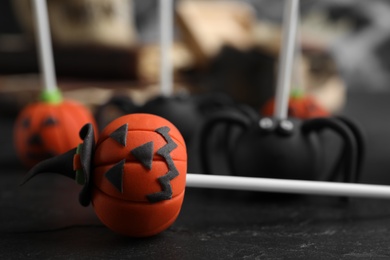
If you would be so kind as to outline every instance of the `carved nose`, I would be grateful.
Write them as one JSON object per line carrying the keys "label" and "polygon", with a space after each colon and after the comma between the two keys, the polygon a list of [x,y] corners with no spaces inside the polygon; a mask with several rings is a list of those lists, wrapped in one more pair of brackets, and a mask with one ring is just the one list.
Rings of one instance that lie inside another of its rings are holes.
{"label": "carved nose", "polygon": [[36,146],[42,145],[43,141],[42,143],[42,139],[40,135],[38,134],[33,134],[28,140],[28,145],[33,146],[37,145]]}

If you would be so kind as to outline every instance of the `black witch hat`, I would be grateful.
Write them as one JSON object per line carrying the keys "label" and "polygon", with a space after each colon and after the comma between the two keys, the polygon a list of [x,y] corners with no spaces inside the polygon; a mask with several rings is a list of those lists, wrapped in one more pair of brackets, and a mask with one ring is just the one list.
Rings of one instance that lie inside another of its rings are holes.
{"label": "black witch hat", "polygon": [[33,167],[27,174],[21,183],[21,186],[37,175],[43,173],[57,173],[75,180],[78,184],[84,185],[79,195],[79,201],[82,206],[89,206],[91,199],[91,174],[92,164],[95,146],[95,136],[92,124],[88,123],[81,128],[79,135],[83,142],[76,148],[72,149],[65,153],[43,161]]}

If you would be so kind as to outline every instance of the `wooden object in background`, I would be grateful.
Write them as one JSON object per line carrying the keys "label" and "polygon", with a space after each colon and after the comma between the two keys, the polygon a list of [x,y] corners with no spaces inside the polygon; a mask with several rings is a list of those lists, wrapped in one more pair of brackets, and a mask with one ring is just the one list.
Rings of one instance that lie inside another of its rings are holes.
{"label": "wooden object in background", "polygon": [[253,46],[252,28],[255,22],[255,16],[253,11],[250,6],[245,3],[240,2],[218,1],[190,1],[187,0],[179,2],[176,10],[177,14],[177,23],[181,33],[182,39],[193,53],[197,64],[202,65],[206,65],[209,60],[217,54],[224,45],[229,45],[240,50],[246,50]]}

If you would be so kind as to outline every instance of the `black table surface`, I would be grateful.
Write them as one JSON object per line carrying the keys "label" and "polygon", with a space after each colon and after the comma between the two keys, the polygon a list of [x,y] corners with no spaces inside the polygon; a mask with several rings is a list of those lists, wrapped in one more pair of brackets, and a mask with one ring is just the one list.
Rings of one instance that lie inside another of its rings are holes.
{"label": "black table surface", "polygon": [[[390,259],[390,200],[353,198],[347,202],[338,198],[321,196],[293,195],[284,195],[231,191],[194,189],[188,188],[181,212],[177,220],[169,229],[154,237],[138,239],[124,237],[114,233],[101,224],[95,215],[92,207],[84,208],[78,204],[77,198],[80,188],[72,181],[60,176],[46,176],[32,180],[28,185],[18,187],[25,171],[18,164],[11,146],[12,126],[12,119],[1,118],[0,165],[0,259],[20,258],[55,259],[111,259],[136,258],[159,259],[294,259],[298,258],[315,259]],[[344,114],[360,122],[367,136],[367,155],[361,182],[375,184],[390,184],[390,94],[386,93],[349,93]]]}

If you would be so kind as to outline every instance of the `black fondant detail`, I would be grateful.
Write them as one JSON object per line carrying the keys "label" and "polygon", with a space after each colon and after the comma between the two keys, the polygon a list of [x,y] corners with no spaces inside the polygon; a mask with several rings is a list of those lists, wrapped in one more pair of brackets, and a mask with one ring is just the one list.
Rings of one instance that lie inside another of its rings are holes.
{"label": "black fondant detail", "polygon": [[58,124],[58,121],[54,118],[51,116],[50,116],[44,120],[42,124],[44,126],[53,126]]}
{"label": "black fondant detail", "polygon": [[167,144],[165,145],[157,151],[157,154],[164,158],[168,166],[168,172],[164,175],[158,178],[162,191],[147,195],[148,200],[153,203],[158,202],[164,200],[168,200],[172,198],[172,189],[170,181],[179,175],[179,173],[177,169],[171,156],[172,151],[177,148],[177,144],[173,140],[169,134],[170,128],[166,126],[154,130],[158,133],[166,140]]}
{"label": "black fondant detail", "polygon": [[31,122],[30,118],[27,118],[23,119],[22,123],[22,127],[25,129],[28,129],[30,127],[31,123]]}
{"label": "black fondant detail", "polygon": [[120,144],[125,147],[126,145],[126,141],[128,129],[128,124],[124,124],[109,135],[109,136]]}
{"label": "black fondant detail", "polygon": [[[79,152],[80,156],[80,161],[85,180],[84,182],[85,184],[82,189],[79,195],[79,201],[82,206],[89,206],[91,199],[91,171],[94,152],[95,146],[95,140],[93,127],[90,123],[83,126],[79,133],[80,138],[83,140],[81,151]],[[27,174],[21,183],[21,186],[35,176],[41,173],[57,173],[63,175],[72,179],[75,179],[76,173],[73,168],[73,162],[74,156],[77,152],[77,147],[63,154],[46,160],[39,163],[32,168]]]}
{"label": "black fondant detail", "polygon": [[20,186],[24,184],[32,178],[39,174],[44,173],[57,173],[70,178],[73,179],[75,178],[75,172],[73,169],[73,157],[76,152],[76,148],[75,148],[65,153],[60,155],[43,161],[34,166],[26,175],[20,184]]}
{"label": "black fondant detail", "polygon": [[95,147],[95,141],[94,130],[92,124],[88,123],[80,130],[79,135],[83,142],[80,153],[80,161],[85,180],[84,183],[85,183],[79,195],[79,201],[82,206],[89,206],[91,199],[91,186],[92,182],[91,178],[92,176],[91,171],[94,153]]}
{"label": "black fondant detail", "polygon": [[133,149],[132,151],[131,149],[131,154],[145,167],[150,170],[152,169],[154,145],[153,141],[151,141]]}
{"label": "black fondant detail", "polygon": [[29,146],[39,146],[43,145],[43,141],[41,137],[38,133],[34,133],[36,134],[31,135],[28,139],[27,141]]}
{"label": "black fondant detail", "polygon": [[123,159],[123,160],[116,164],[105,173],[105,176],[108,181],[120,192],[123,193],[123,183],[124,165],[127,159]]}
{"label": "black fondant detail", "polygon": [[355,137],[357,148],[357,167],[356,172],[357,170],[356,177],[356,182],[359,182],[365,157],[366,151],[366,145],[365,141],[366,139],[364,134],[359,125],[355,122],[350,119],[346,118],[347,117],[338,116],[337,119],[338,119],[348,126],[348,127],[351,131]]}
{"label": "black fondant detail", "polygon": [[[247,131],[253,125],[259,122],[260,118],[253,113],[249,114],[250,112],[245,113],[243,117],[242,113],[238,113],[234,110],[223,110],[225,111],[216,112],[206,120],[200,132],[199,138],[200,142],[200,155],[203,172],[207,174],[212,174],[213,170],[212,159],[213,158],[212,149],[210,149],[211,138],[216,136],[212,134],[214,133],[219,125],[222,125],[226,127],[225,134],[223,138],[228,141],[223,143],[227,146],[224,147],[225,155],[224,153],[225,158],[228,158],[228,151],[231,151],[232,147],[232,143],[231,132],[232,127],[238,127]],[[228,160],[230,167],[228,168],[233,169],[232,160]],[[272,132],[274,127],[269,131]],[[266,133],[268,131],[262,131]],[[232,171],[231,174],[235,174]],[[250,111],[249,107],[247,110]]]}
{"label": "black fondant detail", "polygon": [[331,129],[336,133],[340,135],[344,142],[344,147],[343,147],[341,156],[339,157],[333,170],[329,176],[326,180],[329,181],[335,181],[338,174],[337,170],[343,165],[345,169],[344,176],[344,182],[357,182],[359,178],[357,168],[358,170],[358,164],[357,160],[359,152],[358,151],[358,146],[353,130],[351,130],[347,123],[337,118],[315,118],[305,121],[302,126],[302,130],[304,134],[309,134],[314,131],[315,132],[319,132],[326,129]]}

